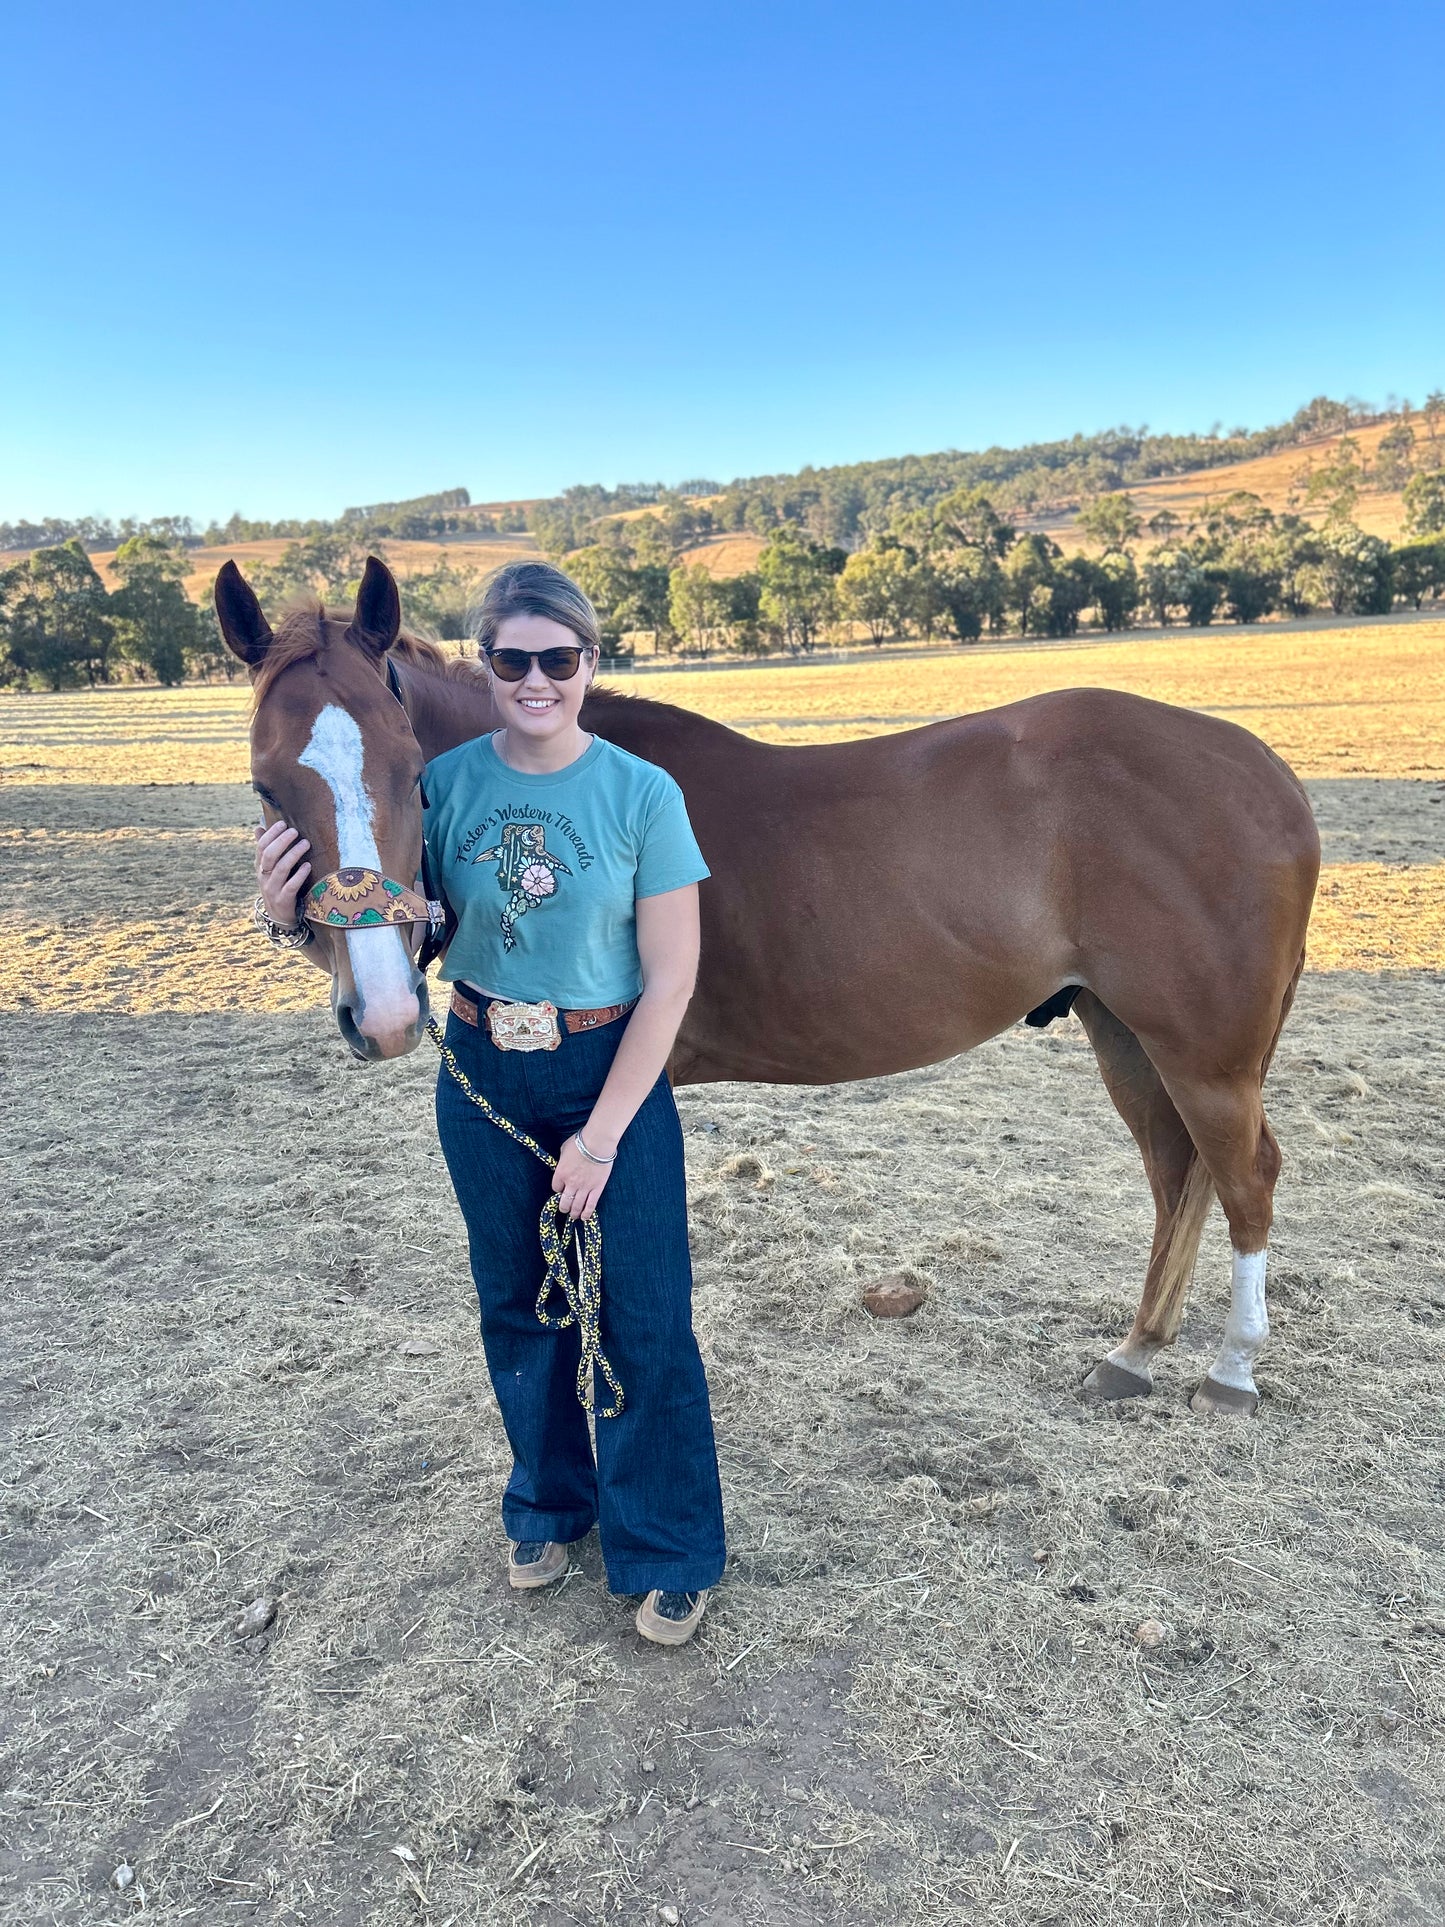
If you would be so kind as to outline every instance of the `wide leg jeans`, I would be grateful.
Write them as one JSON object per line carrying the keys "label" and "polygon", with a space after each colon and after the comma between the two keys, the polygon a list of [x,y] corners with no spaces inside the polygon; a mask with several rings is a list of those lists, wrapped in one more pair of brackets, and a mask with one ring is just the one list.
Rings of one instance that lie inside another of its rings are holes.
{"label": "wide leg jeans", "polygon": [[[720,1578],[725,1558],[721,1497],[707,1386],[693,1330],[682,1136],[671,1088],[661,1076],[624,1135],[597,1213],[603,1236],[601,1342],[626,1397],[621,1415],[595,1418],[596,1454],[575,1388],[581,1344],[577,1328],[549,1329],[536,1316],[544,1267],[537,1229],[552,1173],[469,1102],[443,1064],[435,1094],[439,1137],[468,1231],[485,1356],[515,1462],[501,1503],[504,1529],[511,1540],[573,1542],[598,1525],[609,1587],[619,1594],[706,1589]],[[566,1033],[554,1051],[505,1052],[452,1012],[445,1037],[470,1081],[503,1115],[556,1156],[565,1138],[585,1124],[625,1029],[625,1019],[589,1032]],[[599,1413],[611,1400],[599,1376],[594,1394]],[[555,1293],[547,1308],[554,1317],[565,1309]]]}

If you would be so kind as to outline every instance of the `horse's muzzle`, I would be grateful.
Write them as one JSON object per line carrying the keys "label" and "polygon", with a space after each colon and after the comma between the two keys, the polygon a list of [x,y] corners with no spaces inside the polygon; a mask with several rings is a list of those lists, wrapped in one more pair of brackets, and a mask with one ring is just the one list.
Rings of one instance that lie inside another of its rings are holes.
{"label": "horse's muzzle", "polygon": [[413,965],[411,991],[411,1008],[369,1010],[354,987],[344,989],[333,979],[333,1010],[340,1032],[355,1057],[366,1062],[389,1061],[409,1054],[418,1045],[430,1015],[427,984],[424,974]]}

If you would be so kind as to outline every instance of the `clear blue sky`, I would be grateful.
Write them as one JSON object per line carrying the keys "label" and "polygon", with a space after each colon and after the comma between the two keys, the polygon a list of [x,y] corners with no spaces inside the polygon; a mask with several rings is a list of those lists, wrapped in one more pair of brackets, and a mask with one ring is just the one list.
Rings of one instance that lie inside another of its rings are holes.
{"label": "clear blue sky", "polygon": [[1445,11],[1436,0],[1161,6],[1154,0],[829,4],[378,4],[371,0],[101,6],[82,1],[8,16],[0,81],[0,176],[6,184],[0,293],[0,518],[50,513],[308,515],[463,483],[477,499],[550,493],[574,481],[716,477],[1147,422],[1160,429],[1263,424],[1320,391],[1379,399],[1445,385],[1445,213],[1439,85],[1445,66]]}

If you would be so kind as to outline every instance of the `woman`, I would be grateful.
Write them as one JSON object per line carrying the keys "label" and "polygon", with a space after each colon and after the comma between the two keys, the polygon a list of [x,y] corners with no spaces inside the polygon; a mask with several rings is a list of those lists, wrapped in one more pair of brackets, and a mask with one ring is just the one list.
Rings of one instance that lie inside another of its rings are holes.
{"label": "woman", "polygon": [[[611,1590],[645,1596],[635,1623],[655,1643],[679,1646],[694,1633],[725,1560],[721,1499],[706,1383],[693,1332],[681,1129],[664,1068],[693,988],[699,949],[698,884],[707,874],[677,784],[663,771],[582,730],[578,715],[599,661],[597,615],[577,585],[550,564],[523,562],[500,569],[486,590],[476,631],[501,727],[432,760],[423,777],[428,864],[458,920],[440,972],[454,986],[446,1042],[467,1079],[503,1117],[558,1155],[554,1173],[476,1107],[444,1065],[436,1086],[439,1136],[468,1230],[485,1353],[515,1461],[502,1502],[512,1586],[523,1591],[553,1584],[569,1570],[567,1547],[598,1525]],[[537,1316],[542,1267],[537,1226],[549,1186],[571,1220],[597,1219],[604,1234],[601,1342],[625,1398],[618,1416],[597,1415],[595,1459],[578,1391],[579,1328],[548,1329]],[[257,869],[267,914],[289,923],[307,873],[304,844],[282,823],[258,836]]]}

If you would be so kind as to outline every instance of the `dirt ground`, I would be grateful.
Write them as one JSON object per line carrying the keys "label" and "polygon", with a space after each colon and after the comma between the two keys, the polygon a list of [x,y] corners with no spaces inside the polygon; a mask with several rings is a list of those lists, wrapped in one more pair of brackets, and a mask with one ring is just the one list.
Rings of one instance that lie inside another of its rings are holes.
{"label": "dirt ground", "polygon": [[[698,1641],[675,1655],[643,1647],[586,1541],[562,1590],[531,1601],[506,1588],[497,1497],[508,1459],[483,1367],[461,1232],[430,1123],[431,1050],[384,1070],[352,1065],[316,997],[321,978],[251,939],[239,699],[190,690],[0,704],[0,929],[6,1195],[4,1803],[0,1921],[378,1923],[646,1922],[951,1923],[1438,1923],[1443,1917],[1445,1197],[1441,771],[1325,757],[1308,772],[1327,847],[1320,947],[1275,1062],[1269,1105],[1284,1150],[1258,1421],[1202,1421],[1186,1408],[1222,1327],[1229,1260],[1216,1212],[1181,1339],[1147,1404],[1091,1406],[1077,1382],[1132,1317],[1153,1219],[1141,1170],[1076,1022],[1008,1033],[961,1060],[881,1082],[814,1091],[728,1085],[684,1091],[701,1339],[715,1401],[732,1558]],[[859,1307],[864,1282],[904,1266],[931,1284],[914,1319],[876,1324]],[[233,1622],[261,1594],[280,1600],[274,1625],[243,1641]]]}

